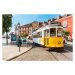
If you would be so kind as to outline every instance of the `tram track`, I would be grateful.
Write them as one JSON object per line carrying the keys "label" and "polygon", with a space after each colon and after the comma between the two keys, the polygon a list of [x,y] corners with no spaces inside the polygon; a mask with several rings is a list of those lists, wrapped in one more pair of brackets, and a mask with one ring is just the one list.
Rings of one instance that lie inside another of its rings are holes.
{"label": "tram track", "polygon": [[72,59],[71,59],[65,55],[61,53],[62,55],[66,57],[70,60],[72,61]]}
{"label": "tram track", "polygon": [[[63,55],[72,61],[72,59],[71,59],[62,53],[61,54]],[[64,49],[64,51],[71,52],[71,51]]]}
{"label": "tram track", "polygon": [[59,61],[51,52],[49,53],[57,60],[55,61]]}
{"label": "tram track", "polygon": [[57,61],[72,61],[72,59],[71,59],[62,53],[60,52],[50,52],[56,60]]}

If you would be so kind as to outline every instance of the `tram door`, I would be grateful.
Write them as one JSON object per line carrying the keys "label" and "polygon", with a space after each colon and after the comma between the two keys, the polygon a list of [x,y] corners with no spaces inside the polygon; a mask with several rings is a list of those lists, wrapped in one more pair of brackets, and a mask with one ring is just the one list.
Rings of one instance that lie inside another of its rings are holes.
{"label": "tram door", "polygon": [[49,29],[48,29],[44,31],[44,36],[45,40],[44,38],[44,44],[45,46],[49,46]]}

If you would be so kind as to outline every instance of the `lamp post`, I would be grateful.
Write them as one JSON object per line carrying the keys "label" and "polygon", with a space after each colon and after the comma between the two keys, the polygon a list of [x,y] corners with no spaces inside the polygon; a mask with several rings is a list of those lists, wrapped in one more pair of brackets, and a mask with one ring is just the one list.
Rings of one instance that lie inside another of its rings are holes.
{"label": "lamp post", "polygon": [[[17,25],[18,33],[18,39],[19,39],[19,29],[20,23],[18,21]],[[19,48],[19,53],[20,51],[20,44],[19,40],[18,40]]]}
{"label": "lamp post", "polygon": [[17,26],[15,23],[15,33],[16,35]]}
{"label": "lamp post", "polygon": [[17,25],[18,33],[18,38],[19,36],[19,29],[20,23],[18,21]]}

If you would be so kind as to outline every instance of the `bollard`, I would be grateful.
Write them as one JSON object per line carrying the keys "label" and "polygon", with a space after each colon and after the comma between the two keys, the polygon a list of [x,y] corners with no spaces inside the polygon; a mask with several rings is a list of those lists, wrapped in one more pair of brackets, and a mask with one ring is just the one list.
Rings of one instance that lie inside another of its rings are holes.
{"label": "bollard", "polygon": [[28,47],[28,41],[27,43],[27,49]]}
{"label": "bollard", "polygon": [[32,43],[32,49],[34,44],[35,43]]}
{"label": "bollard", "polygon": [[30,40],[29,42],[29,47],[30,45]]}
{"label": "bollard", "polygon": [[20,51],[20,41],[19,43],[19,53]]}

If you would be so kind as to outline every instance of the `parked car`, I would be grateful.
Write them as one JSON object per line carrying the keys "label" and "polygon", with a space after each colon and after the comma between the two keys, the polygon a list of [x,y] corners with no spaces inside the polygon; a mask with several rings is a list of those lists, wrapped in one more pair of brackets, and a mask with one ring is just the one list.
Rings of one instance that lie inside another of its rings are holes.
{"label": "parked car", "polygon": [[25,38],[21,38],[22,42],[26,42],[26,39]]}
{"label": "parked car", "polygon": [[[7,36],[2,36],[2,38],[6,38],[6,37]],[[9,40],[10,36],[9,36],[7,37]]]}
{"label": "parked car", "polygon": [[9,39],[10,37],[11,36],[6,37]]}
{"label": "parked car", "polygon": [[2,38],[5,38],[5,36],[2,36]]}

